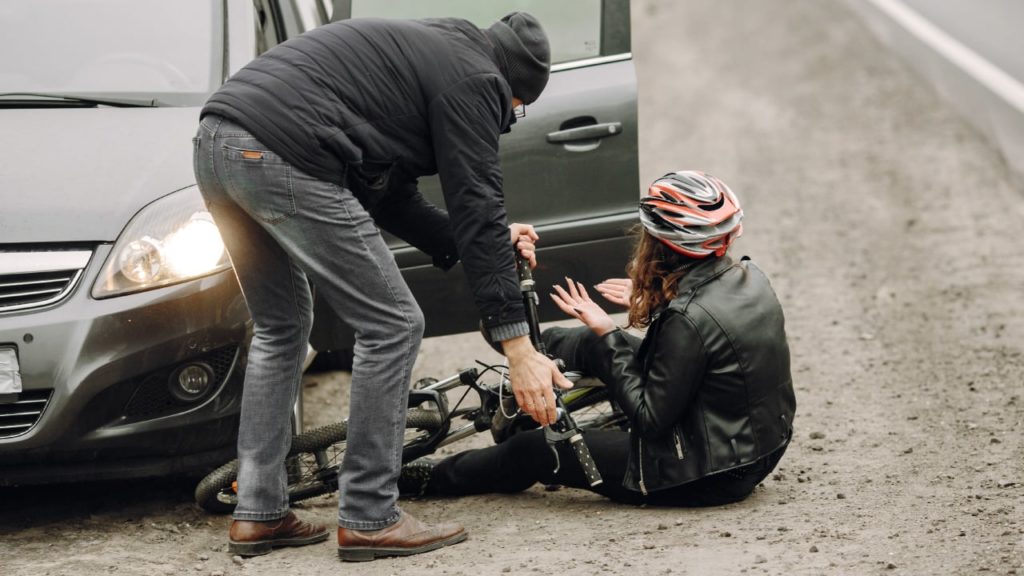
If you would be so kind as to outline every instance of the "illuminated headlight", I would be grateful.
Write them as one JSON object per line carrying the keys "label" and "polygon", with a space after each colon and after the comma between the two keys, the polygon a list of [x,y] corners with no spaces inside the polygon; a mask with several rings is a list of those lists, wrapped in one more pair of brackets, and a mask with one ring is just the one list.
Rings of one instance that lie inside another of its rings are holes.
{"label": "illuminated headlight", "polygon": [[167,196],[147,206],[134,217],[116,243],[93,289],[93,297],[100,298],[130,293],[182,282],[224,270],[230,266],[222,240],[213,219],[205,207],[197,188],[193,186]]}

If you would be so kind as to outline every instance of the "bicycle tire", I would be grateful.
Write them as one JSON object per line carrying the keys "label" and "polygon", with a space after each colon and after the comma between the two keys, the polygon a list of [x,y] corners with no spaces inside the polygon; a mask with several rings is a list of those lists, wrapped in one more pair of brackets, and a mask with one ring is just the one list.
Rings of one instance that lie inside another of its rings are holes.
{"label": "bicycle tire", "polygon": [[623,430],[627,427],[628,419],[617,407],[612,401],[610,390],[602,387],[578,400],[571,399],[566,402],[566,407],[572,415],[578,427],[582,430]]}
{"label": "bicycle tire", "polygon": [[[337,468],[341,463],[347,437],[347,422],[339,422],[313,429],[294,437],[286,462],[289,473],[287,490],[290,504],[335,491],[337,487]],[[237,504],[237,495],[233,487],[238,475],[238,462],[236,458],[216,469],[201,480],[193,493],[197,505],[208,512],[220,514],[233,512]],[[406,429],[431,432],[440,429],[443,423],[440,414],[435,411],[416,408],[408,411]]]}
{"label": "bicycle tire", "polygon": [[224,489],[231,486],[237,478],[238,468],[237,458],[221,466],[203,478],[196,487],[194,497],[196,504],[201,508],[209,512],[218,514],[231,513],[236,505],[227,501],[222,501],[218,497]]}

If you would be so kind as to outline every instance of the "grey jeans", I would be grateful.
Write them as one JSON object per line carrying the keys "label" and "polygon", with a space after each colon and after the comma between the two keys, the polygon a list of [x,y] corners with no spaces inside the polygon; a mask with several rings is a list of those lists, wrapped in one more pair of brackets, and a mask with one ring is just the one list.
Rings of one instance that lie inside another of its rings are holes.
{"label": "grey jeans", "polygon": [[200,189],[223,238],[255,326],[246,369],[238,443],[238,504],[233,518],[243,520],[271,520],[283,517],[288,510],[284,461],[291,444],[290,411],[298,391],[303,360],[312,322],[312,300],[308,277],[335,312],[356,331],[351,387],[347,447],[339,478],[339,526],[365,530],[385,528],[398,520],[397,491],[409,380],[423,333],[423,317],[390,252],[368,213],[346,188],[308,176],[272,152],[241,127],[214,115],[203,118],[194,145],[195,172]]}

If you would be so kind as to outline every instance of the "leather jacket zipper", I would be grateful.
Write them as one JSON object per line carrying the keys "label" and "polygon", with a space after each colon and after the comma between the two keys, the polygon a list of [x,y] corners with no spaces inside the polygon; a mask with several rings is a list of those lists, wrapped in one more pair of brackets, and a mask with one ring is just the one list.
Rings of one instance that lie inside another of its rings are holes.
{"label": "leather jacket zipper", "polygon": [[639,462],[639,473],[640,477],[639,481],[639,485],[641,492],[644,496],[649,495],[644,481],[643,466],[643,455],[642,438],[638,438],[638,444],[639,448],[638,452]]}
{"label": "leather jacket zipper", "polygon": [[680,461],[684,459],[684,453],[681,439],[679,435],[678,430],[673,430],[673,434],[677,457]]}

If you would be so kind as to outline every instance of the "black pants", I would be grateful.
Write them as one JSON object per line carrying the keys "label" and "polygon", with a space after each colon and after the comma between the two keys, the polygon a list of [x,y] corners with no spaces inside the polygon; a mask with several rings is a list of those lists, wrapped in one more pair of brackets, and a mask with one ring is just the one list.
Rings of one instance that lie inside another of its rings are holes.
{"label": "black pants", "polygon": [[[602,484],[591,489],[576,458],[569,446],[558,446],[559,471],[555,473],[556,460],[544,437],[542,429],[516,434],[501,444],[483,449],[465,451],[443,460],[434,470],[425,493],[451,496],[490,493],[512,493],[522,491],[539,482],[590,490],[616,501],[635,504],[648,503],[655,505],[696,507],[718,505],[742,500],[771,472],[781,455],[781,450],[753,464],[646,495],[627,489],[622,484],[626,472],[630,447],[628,432],[615,430],[592,430],[584,433],[584,438],[603,480]],[[595,372],[588,359],[590,347],[597,339],[588,328],[575,329],[554,328],[544,332],[544,340],[549,352],[566,361],[567,368],[600,377],[606,376]]]}

